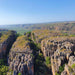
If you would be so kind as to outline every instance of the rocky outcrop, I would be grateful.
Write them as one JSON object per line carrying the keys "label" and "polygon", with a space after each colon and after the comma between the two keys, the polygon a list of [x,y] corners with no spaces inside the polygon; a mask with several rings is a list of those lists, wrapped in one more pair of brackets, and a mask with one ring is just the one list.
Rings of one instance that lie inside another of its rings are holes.
{"label": "rocky outcrop", "polygon": [[16,38],[16,34],[15,31],[10,31],[6,32],[6,33],[1,35],[0,40],[0,58],[4,58],[7,54],[9,51],[9,49],[13,43]]}
{"label": "rocky outcrop", "polygon": [[30,41],[32,42],[30,38],[30,35],[33,41],[34,42],[40,45],[41,47],[41,51],[38,51],[42,53],[43,53],[45,60],[47,56],[48,58],[49,56],[49,59],[45,61],[44,59],[44,62],[45,66],[50,70],[48,71],[52,71],[52,74],[55,75],[59,74],[60,75],[75,75],[75,37],[64,36],[61,34],[59,33],[61,32],[56,32],[45,30],[44,31],[40,30],[35,30],[30,33],[25,33],[24,36],[22,36],[18,37],[16,41],[13,45],[10,51],[9,55],[9,59],[8,64],[9,62],[9,70],[10,68],[11,72],[10,71],[7,73],[10,73],[14,75],[18,75],[20,73],[22,75],[34,75],[34,66],[33,55],[33,51],[32,52],[31,48],[33,49],[34,48],[29,46],[31,45],[30,42]]}
{"label": "rocky outcrop", "polygon": [[[62,66],[61,67],[66,63],[68,63],[68,59],[70,61],[70,56],[73,55],[74,55],[75,47],[75,38],[70,38],[64,37],[66,38],[62,37],[53,37],[46,39],[42,40],[41,45],[41,49],[43,53],[45,58],[48,57],[50,57],[52,59],[50,60],[51,62],[52,71],[53,75],[56,75],[54,74],[59,73],[59,69],[61,69],[58,67]],[[65,72],[65,75],[66,75],[66,73],[64,70],[63,75]],[[70,63],[70,64],[71,64],[72,63]]]}
{"label": "rocky outcrop", "polygon": [[[65,36],[61,33],[59,32],[50,31],[46,30],[35,30],[31,32],[31,36],[33,41],[36,43],[41,43],[40,47],[41,45],[41,51],[42,51],[45,58],[46,60],[46,57],[50,57],[51,66],[53,75],[59,74],[60,75],[66,75],[69,73],[65,70],[63,69],[65,69],[64,65],[69,63],[70,59],[70,58],[72,55],[75,56],[75,37]],[[71,75],[70,72],[69,75]]]}
{"label": "rocky outcrop", "polygon": [[58,56],[58,53],[60,55],[61,54],[62,55],[67,53],[66,58],[67,56],[67,60],[70,53],[72,53],[70,54],[74,53],[75,43],[73,42],[75,42],[74,38],[60,37],[50,37],[50,38],[42,40],[41,43],[41,49],[45,57],[48,56],[50,56],[51,57],[54,53],[56,51]]}
{"label": "rocky outcrop", "polygon": [[33,56],[33,52],[30,48],[30,43],[28,39],[27,38],[29,37],[25,36],[21,36],[19,37],[18,37],[16,41],[13,45],[10,51],[9,56],[9,63],[8,61],[9,65],[9,70],[10,68],[13,72],[13,75],[19,75],[17,74],[21,73],[21,75],[34,75],[34,69]]}
{"label": "rocky outcrop", "polygon": [[68,64],[65,64],[64,71],[62,73],[62,75],[64,75],[64,72],[68,75],[75,75],[75,56],[70,56],[69,59]]}
{"label": "rocky outcrop", "polygon": [[48,38],[52,36],[59,36],[64,35],[58,31],[57,32],[53,31],[45,30],[35,30],[31,32],[31,36],[33,41],[37,43],[41,43],[42,40],[46,38]]}

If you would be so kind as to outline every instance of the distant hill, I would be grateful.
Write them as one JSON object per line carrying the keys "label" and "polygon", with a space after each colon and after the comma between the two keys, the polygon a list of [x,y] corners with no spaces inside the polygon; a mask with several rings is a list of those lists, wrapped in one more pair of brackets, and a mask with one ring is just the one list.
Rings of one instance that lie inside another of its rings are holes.
{"label": "distant hill", "polygon": [[66,21],[68,22],[55,22],[47,23],[43,23],[29,24],[21,24],[7,25],[0,25],[0,29],[6,29],[11,30],[15,30],[19,33],[23,34],[25,32],[31,31],[37,29],[46,29],[50,30],[63,31],[69,32],[71,34],[75,34],[75,21],[69,22],[71,21]]}

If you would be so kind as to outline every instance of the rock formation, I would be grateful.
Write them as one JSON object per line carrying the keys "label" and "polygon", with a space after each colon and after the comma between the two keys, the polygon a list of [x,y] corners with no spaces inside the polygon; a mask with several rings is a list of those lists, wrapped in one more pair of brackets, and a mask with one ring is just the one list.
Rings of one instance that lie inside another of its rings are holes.
{"label": "rock formation", "polygon": [[30,48],[30,43],[28,39],[27,40],[27,36],[22,36],[18,37],[16,41],[13,45],[10,51],[9,56],[9,63],[8,61],[9,65],[9,70],[10,68],[13,72],[13,75],[19,75],[17,74],[21,73],[21,75],[34,75],[34,69],[33,56],[33,52]]}
{"label": "rock formation", "polygon": [[[60,74],[63,75],[75,75],[75,56],[70,56],[69,59],[68,64],[65,64],[64,71]],[[65,71],[66,74],[64,74]]]}
{"label": "rock formation", "polygon": [[[44,63],[40,65],[43,65],[39,68],[43,69],[50,71],[51,75],[75,75],[75,37],[67,36],[66,36],[61,33],[57,31],[58,32],[46,30],[34,30],[34,31],[27,33],[26,32],[23,36],[19,36],[14,43],[9,53],[8,63],[9,65],[9,70],[7,74],[8,75],[20,75],[18,74],[25,75],[34,75],[34,66],[37,62],[38,64],[42,63]],[[4,34],[5,35],[0,34],[0,57],[2,57],[6,54],[9,47],[8,47],[12,42],[13,44],[13,42],[15,38],[15,34],[8,34],[10,35]],[[39,75],[40,74],[44,73],[43,72],[42,70],[42,73],[40,69]],[[35,63],[34,65],[34,61],[33,54],[35,57]],[[40,59],[41,56],[42,58],[41,60],[37,60],[38,57]],[[46,72],[44,72],[47,74],[50,74]],[[34,47],[35,45],[36,47],[36,48]],[[39,47],[37,46],[40,45]],[[35,73],[37,74],[36,71]],[[44,59],[43,57],[44,55]],[[51,72],[52,70],[52,74]],[[43,59],[43,62],[42,61]]]}
{"label": "rock formation", "polygon": [[8,51],[10,47],[16,38],[16,34],[15,31],[9,31],[4,34],[0,34],[0,58],[4,58],[7,54],[9,51]]}
{"label": "rock formation", "polygon": [[37,43],[41,43],[42,40],[46,38],[48,38],[52,36],[59,36],[64,35],[58,31],[57,32],[46,30],[35,30],[31,32],[32,37],[31,35],[33,41]]}
{"label": "rock formation", "polygon": [[[50,38],[42,40],[41,45],[41,49],[43,53],[45,58],[48,57],[50,57],[52,59],[50,60],[51,62],[52,71],[53,75],[56,75],[56,73],[60,73],[59,72],[60,67],[59,69],[60,65],[61,67],[65,64],[69,62],[71,59],[70,58],[71,55],[74,55],[75,47],[75,38],[73,37],[74,38],[70,38],[64,37],[66,38],[62,37],[54,37]],[[65,72],[65,75],[66,75],[67,72],[63,71],[63,75],[64,75]],[[69,75],[71,75],[70,73]],[[68,60],[69,60],[69,61],[68,62]],[[73,61],[71,61],[71,62],[72,62]],[[75,62],[74,61],[74,63],[75,63]],[[70,64],[71,66],[71,63]]]}
{"label": "rock formation", "polygon": [[[75,37],[65,36],[61,33],[60,32],[56,32],[45,30],[36,30],[32,31],[32,40],[37,43],[41,43],[41,51],[42,51],[45,58],[46,60],[46,57],[50,57],[52,71],[53,75],[58,75],[56,74],[63,75],[75,75],[75,70],[74,72],[75,68],[74,70],[75,66],[74,58],[75,56]],[[73,64],[74,68],[72,69],[68,70],[68,66],[71,67]],[[72,70],[72,72],[72,73],[69,71],[71,70]]]}

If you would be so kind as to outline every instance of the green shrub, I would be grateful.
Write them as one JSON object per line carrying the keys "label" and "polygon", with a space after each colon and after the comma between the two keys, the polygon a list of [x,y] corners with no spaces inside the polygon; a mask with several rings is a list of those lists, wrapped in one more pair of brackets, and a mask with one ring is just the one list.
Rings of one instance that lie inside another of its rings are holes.
{"label": "green shrub", "polygon": [[1,65],[3,66],[0,68],[0,75],[6,75],[8,70],[8,66]]}
{"label": "green shrub", "polygon": [[70,37],[75,37],[75,35],[70,35]]}
{"label": "green shrub", "polygon": [[46,63],[47,65],[50,64],[50,57],[46,57]]}
{"label": "green shrub", "polygon": [[72,74],[75,75],[74,71]]}
{"label": "green shrub", "polygon": [[72,68],[75,68],[75,64],[74,65],[73,63]]}
{"label": "green shrub", "polygon": [[21,75],[21,73],[18,73],[18,75]]}
{"label": "green shrub", "polygon": [[60,75],[60,74],[56,72],[55,75]]}
{"label": "green shrub", "polygon": [[59,71],[60,73],[64,70],[64,66],[66,65],[63,65],[59,67]]}
{"label": "green shrub", "polygon": [[31,31],[30,31],[25,34],[31,34]]}
{"label": "green shrub", "polygon": [[69,65],[69,71],[72,72],[74,71],[72,69]]}
{"label": "green shrub", "polygon": [[49,68],[51,66],[50,57],[46,57],[46,64]]}
{"label": "green shrub", "polygon": [[64,36],[68,36],[68,33],[63,33]]}
{"label": "green shrub", "polygon": [[8,67],[9,66],[5,66],[6,59],[0,59],[0,75],[7,75]]}

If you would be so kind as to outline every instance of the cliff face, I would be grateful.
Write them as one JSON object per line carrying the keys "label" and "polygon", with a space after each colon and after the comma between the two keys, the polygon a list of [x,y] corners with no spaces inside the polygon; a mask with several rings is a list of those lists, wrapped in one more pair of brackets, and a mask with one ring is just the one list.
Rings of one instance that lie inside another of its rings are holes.
{"label": "cliff face", "polygon": [[[43,53],[45,58],[48,57],[50,57],[52,59],[50,60],[51,62],[52,71],[53,75],[56,75],[56,73],[61,74],[60,69],[61,69],[60,66],[64,68],[62,69],[66,68],[65,69],[66,74],[63,74],[64,72],[64,70],[62,74],[63,75],[67,75],[68,74],[69,75],[73,75],[73,72],[75,75],[75,72],[73,68],[72,73],[68,70],[68,66],[66,64],[70,63],[69,64],[70,66],[72,61],[72,65],[73,64],[75,64],[74,59],[73,59],[74,57],[75,59],[75,53],[74,55],[75,49],[75,37],[70,37],[72,38],[68,37],[70,38],[64,37],[53,37],[51,38],[42,40],[41,45],[41,49]],[[71,56],[72,58],[72,60],[71,60]],[[65,67],[62,66],[65,65]],[[73,55],[73,57],[72,56]]]}
{"label": "cliff face", "polygon": [[46,38],[48,38],[52,36],[59,36],[64,35],[58,31],[57,32],[53,31],[45,30],[35,30],[31,32],[31,36],[33,41],[37,43],[41,43],[42,40]]}
{"label": "cliff face", "polygon": [[[75,59],[74,51],[75,53],[75,37],[68,37],[70,38],[66,37],[52,37],[47,39],[42,40],[41,45],[41,49],[43,53],[45,58],[48,57],[52,58],[51,59],[50,62],[51,60],[51,66],[53,75],[56,75],[56,73],[61,74],[60,70],[62,68],[60,68],[61,66],[64,70],[65,67],[66,74],[63,74],[64,72],[62,74],[63,75],[67,75],[67,74],[72,75],[72,73],[75,73],[73,69],[73,72],[71,73],[67,73],[70,71],[66,69],[68,67],[65,65],[69,63],[70,66],[72,61],[71,60],[72,54],[73,56],[73,57],[72,59],[75,60],[73,59],[74,57]],[[75,64],[74,60],[73,63],[71,64]],[[66,67],[63,66],[64,64],[65,66]]]}
{"label": "cliff face", "polygon": [[69,59],[68,64],[65,64],[64,71],[60,74],[63,75],[68,75],[66,74],[71,75],[75,75],[75,56],[70,56]]}
{"label": "cliff face", "polygon": [[42,40],[41,43],[41,49],[45,57],[48,56],[50,56],[51,57],[57,49],[58,51],[66,53],[66,50],[70,51],[72,48],[72,52],[74,52],[73,48],[74,50],[73,46],[74,48],[75,43],[73,42],[75,42],[75,38],[73,37],[68,37],[70,38],[66,37],[65,37],[61,36],[63,37],[51,37],[47,39]]}
{"label": "cliff face", "polygon": [[13,43],[16,38],[16,33],[13,31],[9,31],[4,34],[1,34],[0,41],[0,58],[4,58],[7,54],[9,51],[9,49]]}
{"label": "cliff face", "polygon": [[[39,75],[43,74],[44,75],[50,75],[48,74],[53,75],[75,75],[75,37],[68,36],[64,36],[62,33],[53,31],[45,30],[35,30],[30,33],[26,33],[22,36],[20,36],[16,39],[15,43],[14,40],[15,40],[16,36],[16,33],[12,31],[13,32],[7,32],[7,33],[2,35],[1,33],[0,36],[0,58],[4,57],[7,53],[9,52],[8,64],[9,64],[9,73],[8,71],[7,75],[34,75],[34,67],[36,64],[37,66],[35,70],[38,70],[38,68],[40,72],[38,73],[35,71],[35,75],[39,74]],[[9,48],[12,45],[11,51],[10,49],[10,53],[9,50],[10,48]],[[35,58],[35,59],[34,61],[33,54]],[[43,72],[43,71],[47,71],[48,72]],[[14,42],[14,43],[13,46],[12,43]]]}
{"label": "cliff face", "polygon": [[[64,41],[60,43],[62,44],[59,43],[57,48],[53,55],[51,57],[51,63],[52,65],[51,64],[52,68],[53,75],[55,75],[57,73],[61,73],[60,70],[60,65],[63,69],[64,67],[62,66],[66,64],[70,61],[68,61],[71,55],[74,55],[75,44],[71,43],[71,41],[69,40],[64,40]],[[70,74],[69,73],[69,75],[70,75]]]}
{"label": "cliff face", "polygon": [[22,36],[18,37],[16,41],[13,45],[10,51],[9,56],[9,70],[10,68],[13,72],[13,75],[18,75],[20,73],[23,75],[34,75],[34,70],[33,57],[33,52],[30,48],[30,43],[27,36]]}
{"label": "cliff face", "polygon": [[[62,75],[60,74],[65,75],[71,75],[75,74],[74,68],[72,68],[72,64],[75,68],[74,64],[75,65],[74,59],[75,57],[75,37],[64,36],[61,32],[61,35],[60,32],[54,32],[50,31],[52,32],[45,30],[36,30],[32,32],[32,40],[37,43],[42,43],[40,44],[41,46],[41,50],[43,53],[45,59],[47,58],[45,57],[50,57],[51,67],[53,75],[58,75],[56,74]],[[69,71],[72,70],[72,72]],[[69,70],[68,68],[69,65]],[[71,59],[72,57],[72,61]]]}

